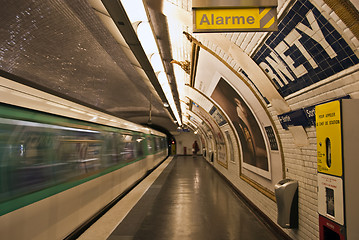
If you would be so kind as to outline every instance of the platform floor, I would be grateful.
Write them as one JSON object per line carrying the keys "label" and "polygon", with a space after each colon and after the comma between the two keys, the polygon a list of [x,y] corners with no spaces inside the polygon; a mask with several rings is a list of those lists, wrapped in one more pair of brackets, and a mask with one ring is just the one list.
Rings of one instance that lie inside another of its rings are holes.
{"label": "platform floor", "polygon": [[183,157],[175,157],[167,166],[135,206],[115,229],[107,239],[112,240],[209,240],[224,240],[228,239],[239,240],[271,240],[279,239],[260,222],[256,217],[236,195],[219,174],[201,157],[181,156]]}
{"label": "platform floor", "polygon": [[166,240],[172,239],[184,240],[189,239],[194,240],[247,239],[263,239],[270,240],[279,239],[261,223],[238,197],[234,194],[232,190],[228,185],[210,165],[201,157],[194,158],[190,156],[174,158],[156,180],[137,204],[112,233],[108,239],[111,240],[143,240],[147,239]]}

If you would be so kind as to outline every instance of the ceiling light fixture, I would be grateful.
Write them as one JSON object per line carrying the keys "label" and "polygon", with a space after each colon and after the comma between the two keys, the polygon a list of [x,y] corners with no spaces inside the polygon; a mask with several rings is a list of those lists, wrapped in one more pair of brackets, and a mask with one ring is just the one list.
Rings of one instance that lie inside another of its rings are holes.
{"label": "ceiling light fixture", "polygon": [[157,76],[158,80],[170,106],[179,126],[183,125],[182,124],[178,109],[175,103],[172,92],[169,82],[167,74],[165,72],[164,66],[160,54],[156,39],[149,22],[145,8],[142,0],[120,0],[125,10],[128,17],[132,23],[139,22],[141,23],[135,25],[137,26],[136,32],[143,49],[155,72],[160,72]]}

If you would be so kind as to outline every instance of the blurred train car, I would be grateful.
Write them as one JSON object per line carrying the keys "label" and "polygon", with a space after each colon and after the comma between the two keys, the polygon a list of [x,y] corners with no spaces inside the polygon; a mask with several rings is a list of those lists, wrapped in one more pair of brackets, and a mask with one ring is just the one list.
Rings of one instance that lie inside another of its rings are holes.
{"label": "blurred train car", "polygon": [[9,80],[1,77],[0,86],[0,229],[1,239],[63,239],[91,218],[112,201],[132,186],[148,172],[162,162],[168,155],[166,135],[156,131],[122,120]]}

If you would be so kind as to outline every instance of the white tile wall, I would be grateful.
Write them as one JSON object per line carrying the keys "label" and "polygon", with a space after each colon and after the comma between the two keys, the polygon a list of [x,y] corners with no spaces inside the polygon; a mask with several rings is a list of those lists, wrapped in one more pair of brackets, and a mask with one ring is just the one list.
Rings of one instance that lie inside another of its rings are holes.
{"label": "white tile wall", "polygon": [[[285,166],[287,177],[299,181],[299,226],[298,230],[284,230],[292,239],[319,239],[318,225],[317,200],[317,176],[316,143],[316,138],[315,127],[307,128],[306,129],[310,144],[308,147],[297,148],[293,142],[293,138],[289,131],[283,130],[277,119],[277,114],[273,109],[269,108],[278,130],[282,142],[284,155]],[[308,106],[334,98],[349,94],[353,98],[359,98],[359,67],[354,67],[353,72],[331,81],[323,85],[289,99],[288,102],[292,109],[296,109]],[[229,179],[258,207],[276,223],[276,204],[252,187],[238,177],[238,171],[235,171],[231,168],[239,168],[235,165],[229,164],[229,169],[225,171],[222,167],[217,166],[220,171]],[[215,52],[218,54],[218,47]],[[222,56],[225,54],[220,51]]]}
{"label": "white tile wall", "polygon": [[[299,181],[299,228],[296,230],[284,230],[288,235],[294,239],[319,239],[318,225],[317,200],[317,179],[316,136],[315,127],[305,128],[309,141],[309,146],[299,148],[294,144],[292,134],[288,131],[282,129],[277,117],[277,113],[269,106],[268,110],[272,116],[279,133],[283,148],[286,176]],[[350,95],[353,98],[359,98],[359,65],[354,67],[312,86],[299,94],[287,97],[287,102],[293,110],[313,105],[334,98],[346,95]],[[214,165],[258,207],[271,219],[276,222],[277,215],[276,204],[268,198],[238,177],[239,171],[239,166],[235,164],[228,164],[228,171],[216,164]],[[313,2],[324,15],[330,18],[332,22],[336,23],[337,27],[344,36],[351,41],[352,45],[359,49],[359,41],[341,20],[323,0],[313,0]],[[249,55],[257,46],[258,42],[264,37],[265,33],[231,33],[224,36],[240,47]],[[240,66],[231,58],[217,46],[205,41],[201,41],[208,47],[228,62],[236,71],[240,71]],[[281,7],[286,5],[289,1],[282,0],[278,0],[278,12],[282,11]]]}

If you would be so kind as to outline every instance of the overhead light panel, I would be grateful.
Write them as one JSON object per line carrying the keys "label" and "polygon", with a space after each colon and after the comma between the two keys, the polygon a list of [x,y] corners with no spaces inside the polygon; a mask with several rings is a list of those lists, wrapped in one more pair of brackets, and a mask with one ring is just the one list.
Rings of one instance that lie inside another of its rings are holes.
{"label": "overhead light panel", "polygon": [[172,91],[169,82],[168,77],[165,71],[156,40],[155,36],[150,25],[144,5],[142,0],[121,0],[121,3],[131,23],[136,23],[136,29],[137,36],[145,53],[155,72],[159,72],[157,78],[164,93],[168,103],[176,119],[179,126],[182,126],[181,118],[173,97]]}

